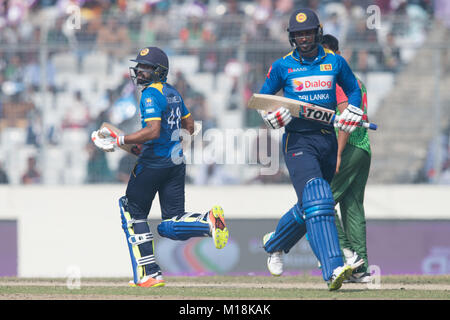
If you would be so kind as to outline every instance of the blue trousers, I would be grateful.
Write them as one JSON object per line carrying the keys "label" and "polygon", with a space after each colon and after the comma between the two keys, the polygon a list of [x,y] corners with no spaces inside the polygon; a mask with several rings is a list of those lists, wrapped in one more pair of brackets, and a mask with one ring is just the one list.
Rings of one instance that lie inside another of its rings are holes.
{"label": "blue trousers", "polygon": [[304,133],[300,133],[288,132],[283,135],[283,153],[289,174],[297,196],[298,202],[301,208],[302,200],[303,190],[307,182],[313,178],[322,178],[330,184],[335,173],[336,168],[337,146],[337,140],[334,131],[326,131],[323,129],[320,131],[316,131]]}
{"label": "blue trousers", "polygon": [[158,192],[162,216],[163,220],[185,213],[185,175],[186,167],[184,163],[176,166],[165,168],[149,168],[137,163],[131,174],[126,191],[126,196],[129,202],[130,211],[135,219],[146,219],[151,209],[152,203],[155,197]]}

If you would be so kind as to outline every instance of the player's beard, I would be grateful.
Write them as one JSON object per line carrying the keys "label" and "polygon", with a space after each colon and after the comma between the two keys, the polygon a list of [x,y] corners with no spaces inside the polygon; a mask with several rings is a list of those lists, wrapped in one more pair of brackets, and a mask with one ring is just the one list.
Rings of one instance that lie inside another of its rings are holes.
{"label": "player's beard", "polygon": [[301,55],[303,55],[311,53],[317,48],[317,45],[314,40],[311,42],[307,42],[300,44],[296,42],[296,47]]}
{"label": "player's beard", "polygon": [[302,53],[308,53],[312,52],[315,48],[315,45],[313,44],[305,44],[301,45],[297,46],[297,47],[300,51]]}
{"label": "player's beard", "polygon": [[143,77],[138,76],[137,78],[136,76],[136,83],[138,86],[142,86],[148,84],[149,80]]}

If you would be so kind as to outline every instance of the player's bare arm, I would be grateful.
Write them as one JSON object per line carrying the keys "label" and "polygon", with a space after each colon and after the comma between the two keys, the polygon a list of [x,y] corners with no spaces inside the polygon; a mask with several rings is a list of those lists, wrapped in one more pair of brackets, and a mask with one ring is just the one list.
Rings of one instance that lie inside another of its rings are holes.
{"label": "player's bare arm", "polygon": [[184,118],[181,119],[181,124],[182,128],[188,131],[191,135],[194,133],[195,129],[194,119],[191,113]]}
{"label": "player's bare arm", "polygon": [[124,144],[142,144],[150,140],[158,139],[160,135],[161,124],[161,120],[152,120],[147,122],[147,126],[144,128],[138,131],[128,135],[124,136]]}

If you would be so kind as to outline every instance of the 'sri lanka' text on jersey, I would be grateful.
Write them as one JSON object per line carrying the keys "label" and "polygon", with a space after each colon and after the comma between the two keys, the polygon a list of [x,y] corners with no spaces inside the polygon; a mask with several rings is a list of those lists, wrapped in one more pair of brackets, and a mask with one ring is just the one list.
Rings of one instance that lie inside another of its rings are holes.
{"label": "'sri lanka' text on jersey", "polygon": [[[356,78],[344,58],[330,50],[325,49],[321,46],[318,46],[318,57],[308,60],[300,57],[296,49],[282,58],[275,61],[270,68],[265,81],[260,91],[263,94],[276,94],[278,91],[283,90],[284,96],[293,99],[312,103],[329,109],[334,111],[336,108],[336,84],[339,84],[347,95],[349,103],[355,106],[360,106],[361,102],[361,93]],[[294,131],[298,132],[316,130],[324,128],[330,129],[333,124],[326,124],[298,118],[293,118],[291,122],[286,126],[286,131]]]}
{"label": "'sri lanka' text on jersey", "polygon": [[160,167],[170,167],[180,163],[172,162],[172,156],[179,160],[183,156],[179,134],[179,129],[181,129],[181,120],[187,118],[190,114],[181,96],[175,88],[167,83],[154,83],[143,90],[140,101],[141,124],[144,129],[153,120],[160,120],[161,124],[160,135],[158,139],[151,140],[144,143],[143,149],[139,158],[139,162],[149,167],[157,168]]}

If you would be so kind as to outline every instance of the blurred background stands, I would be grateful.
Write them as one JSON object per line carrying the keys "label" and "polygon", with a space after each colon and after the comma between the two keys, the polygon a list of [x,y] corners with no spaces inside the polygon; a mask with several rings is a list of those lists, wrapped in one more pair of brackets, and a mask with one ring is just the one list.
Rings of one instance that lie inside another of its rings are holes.
{"label": "blurred background stands", "polygon": [[[343,55],[368,88],[369,118],[380,125],[380,131],[371,133],[373,156],[370,183],[448,183],[449,157],[449,76],[449,36],[450,6],[445,0],[425,1],[379,0],[375,1],[289,0],[229,1],[87,0],[52,0],[18,1],[2,1],[0,8],[0,159],[10,184],[20,184],[30,156],[36,160],[35,166],[42,175],[41,184],[125,183],[126,172],[134,163],[121,152],[105,154],[93,149],[89,134],[104,121],[111,122],[129,132],[139,128],[138,96],[128,77],[129,60],[144,46],[159,46],[169,54],[171,67],[168,81],[178,88],[195,118],[203,122],[203,133],[210,128],[260,128],[261,122],[259,114],[244,108],[252,93],[259,91],[271,63],[290,51],[286,29],[289,16],[293,9],[302,6],[313,8],[319,15],[324,27],[324,33],[331,33],[339,38]],[[228,176],[221,183],[282,183],[287,180],[278,175],[259,178],[257,166],[220,165]],[[189,181],[194,182],[197,173],[213,171],[194,164],[188,171]],[[373,27],[373,12],[366,10],[374,3],[381,11],[380,24]],[[68,11],[74,4],[80,9],[80,28],[74,27],[73,11]]]}

